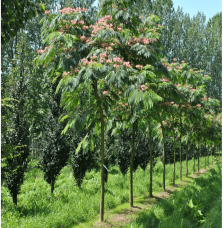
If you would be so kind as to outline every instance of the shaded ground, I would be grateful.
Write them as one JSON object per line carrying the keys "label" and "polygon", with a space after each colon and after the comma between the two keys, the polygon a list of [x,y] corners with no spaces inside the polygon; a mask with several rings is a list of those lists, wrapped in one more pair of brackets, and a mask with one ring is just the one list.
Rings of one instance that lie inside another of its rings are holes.
{"label": "shaded ground", "polygon": [[152,198],[146,197],[138,199],[134,199],[134,206],[133,208],[127,207],[129,208],[123,208],[118,210],[116,209],[111,210],[106,212],[104,216],[105,219],[103,223],[98,223],[100,222],[93,223],[86,226],[80,223],[78,227],[104,228],[119,227],[124,227],[133,220],[137,218],[138,213],[144,210],[148,210],[155,204],[159,201],[170,197],[173,193],[175,191],[179,190],[179,189],[192,183],[193,179],[198,177],[202,174],[206,172],[209,168],[205,169],[201,169],[199,173],[198,174],[194,174],[183,180],[180,183],[173,186],[166,187],[166,191],[165,192],[161,191],[157,193],[154,193]]}

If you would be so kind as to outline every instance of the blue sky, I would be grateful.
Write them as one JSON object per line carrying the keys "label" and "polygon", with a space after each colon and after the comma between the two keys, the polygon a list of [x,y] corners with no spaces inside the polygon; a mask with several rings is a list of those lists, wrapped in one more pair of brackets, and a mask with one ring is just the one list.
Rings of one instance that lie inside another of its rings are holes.
{"label": "blue sky", "polygon": [[184,13],[189,13],[190,17],[192,17],[196,15],[198,11],[203,12],[206,16],[206,21],[210,18],[214,16],[216,14],[222,11],[222,0],[182,0],[172,0],[174,5],[175,11],[179,6],[184,9],[183,10]]}
{"label": "blue sky", "polygon": [[[196,15],[198,11],[203,12],[206,16],[206,21],[208,21],[208,19],[212,17],[216,14],[222,11],[222,0],[172,0],[176,11],[179,5],[182,8],[184,13],[189,13],[190,17],[192,17]],[[98,3],[98,0],[95,1]]]}

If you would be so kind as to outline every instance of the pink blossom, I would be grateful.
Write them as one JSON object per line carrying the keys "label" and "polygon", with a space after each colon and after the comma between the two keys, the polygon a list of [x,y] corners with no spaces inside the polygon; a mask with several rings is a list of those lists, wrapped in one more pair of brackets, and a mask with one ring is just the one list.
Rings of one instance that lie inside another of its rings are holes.
{"label": "pink blossom", "polygon": [[159,23],[158,25],[159,29],[161,26]]}
{"label": "pink blossom", "polygon": [[174,58],[173,57],[173,61],[176,61],[178,59]]}
{"label": "pink blossom", "polygon": [[98,56],[94,55],[89,58],[93,59],[96,59],[97,57]]}
{"label": "pink blossom", "polygon": [[195,106],[200,107],[201,107],[201,104],[198,104]]}
{"label": "pink blossom", "polygon": [[103,95],[109,94],[108,93],[108,91],[103,91]]}
{"label": "pink blossom", "polygon": [[169,80],[165,78],[164,79],[163,77],[162,82],[169,82]]}
{"label": "pink blossom", "polygon": [[46,14],[44,15],[50,15],[50,10],[47,11],[46,9],[44,13]]}
{"label": "pink blossom", "polygon": [[107,61],[106,59],[106,63],[112,63],[112,60],[108,59]]}
{"label": "pink blossom", "polygon": [[132,67],[129,62],[124,62],[123,65],[124,67],[124,65],[129,68],[133,68]]}
{"label": "pink blossom", "polygon": [[207,75],[204,75],[204,77],[207,77]]}
{"label": "pink blossom", "polygon": [[184,63],[186,61],[183,60],[180,62]]}
{"label": "pink blossom", "polygon": [[195,71],[195,73],[198,73],[200,71]]}

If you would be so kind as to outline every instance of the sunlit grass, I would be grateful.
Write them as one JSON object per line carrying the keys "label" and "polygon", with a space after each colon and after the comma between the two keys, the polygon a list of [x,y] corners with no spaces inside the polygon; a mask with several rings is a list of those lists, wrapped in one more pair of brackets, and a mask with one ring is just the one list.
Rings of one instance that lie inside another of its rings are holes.
{"label": "sunlit grass", "polygon": [[[136,220],[126,226],[130,228],[136,228],[157,227],[162,228],[197,227],[222,228],[222,211],[221,207],[222,201],[222,190],[221,185],[222,181],[221,172],[221,168],[220,164],[216,164],[214,167],[209,170],[204,174],[197,179],[190,185],[184,188],[180,191],[175,192],[169,199],[162,200],[148,211],[144,211],[140,214]],[[190,199],[193,203],[193,207],[191,209],[189,206]]]}
{"label": "sunlit grass", "polygon": [[[53,195],[50,194],[50,186],[43,178],[43,172],[37,168],[31,169],[26,173],[24,183],[21,188],[21,192],[18,197],[18,207],[14,206],[8,190],[2,186],[2,227],[30,227],[34,228],[39,227],[73,227],[73,225],[92,220],[98,215],[100,204],[100,173],[93,170],[87,173],[82,185],[82,189],[79,189],[71,173],[71,169],[67,166],[62,169],[61,173],[57,179],[55,185],[55,190]],[[111,209],[129,201],[129,172],[124,177],[116,166],[109,169],[108,181],[105,185],[105,210]],[[148,196],[149,192],[149,164],[145,172],[139,167],[134,174],[134,198]],[[153,171],[153,191],[157,191],[161,189],[162,185],[162,172],[163,168],[162,163],[159,159]],[[166,164],[166,185],[172,184],[173,165]],[[179,179],[179,162],[176,165],[176,180]],[[189,175],[192,174],[192,161],[189,161]],[[204,158],[200,158],[200,168],[204,168]],[[159,214],[162,218],[162,207],[153,213]],[[185,175],[185,160],[183,163],[183,179]],[[36,160],[29,166],[33,166],[37,164]]]}

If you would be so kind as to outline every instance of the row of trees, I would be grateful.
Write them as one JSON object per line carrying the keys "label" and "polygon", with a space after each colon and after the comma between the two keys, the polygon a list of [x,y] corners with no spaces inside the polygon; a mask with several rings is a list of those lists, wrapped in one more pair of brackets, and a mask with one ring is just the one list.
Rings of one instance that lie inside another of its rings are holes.
{"label": "row of trees", "polygon": [[[103,222],[104,210],[104,174],[105,154],[104,150],[105,140],[105,131],[112,129],[112,135],[123,129],[131,129],[130,187],[129,202],[133,208],[133,169],[135,150],[135,135],[138,127],[151,134],[153,124],[158,122],[161,131],[163,143],[163,188],[165,192],[165,142],[169,129],[173,129],[173,136],[175,145],[175,133],[178,129],[180,136],[180,151],[182,135],[187,137],[187,147],[190,138],[194,142],[198,142],[207,131],[210,136],[210,128],[215,125],[212,120],[214,112],[213,107],[218,106],[218,100],[206,97],[205,84],[209,83],[211,78],[196,69],[191,69],[185,61],[168,63],[163,57],[162,48],[159,38],[162,27],[159,23],[159,18],[152,14],[147,17],[139,16],[128,2],[102,1],[99,14],[102,18],[94,25],[86,13],[87,9],[75,8],[64,8],[59,14],[50,14],[50,10],[45,12],[46,16],[42,21],[43,27],[43,35],[48,46],[37,52],[41,55],[36,59],[36,64],[45,65],[47,69],[47,75],[56,78],[63,76],[57,87],[57,92],[62,91],[62,105],[66,111],[61,117],[61,121],[69,120],[62,133],[66,132],[79,118],[75,118],[80,112],[82,116],[82,127],[91,130],[78,145],[76,152],[82,147],[84,151],[88,144],[93,145],[94,141],[92,127],[96,132],[100,125],[101,167],[101,188],[100,221]],[[214,128],[214,134],[217,138],[219,129]],[[182,177],[182,165],[180,171],[180,180]],[[209,138],[210,142],[215,140]]]}
{"label": "row of trees", "polygon": [[[134,161],[141,150],[137,144],[137,131],[149,139],[150,151],[150,160],[152,164],[152,139],[155,135],[163,141],[164,178],[163,187],[165,191],[165,169],[166,153],[165,142],[167,138],[173,137],[174,150],[176,148],[175,141],[178,137],[181,150],[181,140],[200,146],[202,136],[205,145],[219,144],[221,139],[219,130],[221,121],[217,107],[218,101],[209,97],[212,93],[214,98],[220,95],[211,89],[216,86],[221,89],[218,79],[219,75],[209,69],[214,66],[219,70],[219,64],[212,64],[207,68],[200,67],[197,56],[202,56],[198,49],[190,49],[189,64],[176,62],[171,62],[173,57],[177,57],[179,61],[186,59],[183,54],[186,47],[182,46],[182,42],[188,43],[182,34],[182,30],[177,30],[179,23],[176,12],[169,13],[168,7],[171,1],[162,2],[164,7],[160,8],[161,2],[155,1],[150,4],[150,15],[140,9],[141,2],[125,2],[107,1],[101,2],[100,8],[92,7],[92,1],[76,2],[66,1],[60,3],[61,7],[71,6],[75,9],[67,8],[59,12],[57,3],[53,0],[46,8],[46,16],[42,19],[44,43],[41,38],[39,21],[44,15],[40,14],[3,47],[2,78],[2,98],[8,98],[7,104],[2,107],[3,129],[2,140],[4,144],[2,151],[5,168],[3,172],[5,181],[13,196],[13,201],[17,204],[17,195],[23,180],[24,173],[27,168],[29,149],[27,140],[29,135],[33,139],[41,137],[43,156],[39,164],[53,193],[55,178],[67,161],[71,151],[71,163],[74,171],[74,175],[80,187],[88,163],[88,168],[97,166],[91,154],[97,154],[98,145],[101,145],[101,204],[100,221],[103,221],[104,207],[104,165],[108,166],[108,161],[111,156],[107,151],[114,151],[115,144],[110,139],[124,136],[132,139],[131,145],[125,144],[131,151],[131,159],[125,156],[126,163],[120,160],[120,168],[124,174],[130,164],[130,206],[133,206],[132,177],[135,168]],[[211,42],[206,41],[199,47],[210,47],[208,54],[212,57],[216,55],[215,63],[220,63],[221,55],[219,45],[221,41],[216,37],[217,45],[213,47]],[[210,21],[210,34],[214,34],[217,30],[212,28],[219,23],[218,14],[215,20]],[[184,29],[196,32],[195,21],[187,18],[189,25]],[[36,58],[40,64],[35,69],[31,61],[36,54],[36,48],[42,55]],[[160,25],[159,18],[152,13],[158,14],[167,30],[163,33],[164,27]],[[95,14],[100,9],[99,20],[96,25]],[[214,76],[212,82],[205,72],[211,72]],[[150,196],[152,196],[152,175],[150,175]],[[201,26],[200,32],[207,31],[207,27]],[[174,30],[168,29],[172,20]],[[205,69],[203,73],[194,68]],[[207,95],[203,85],[207,84]],[[182,160],[182,151],[180,151],[180,163]],[[66,135],[61,135],[62,128]],[[107,154],[104,149],[105,141]],[[60,108],[61,103],[65,111]],[[175,179],[175,172],[173,178],[173,184]],[[194,33],[188,32],[188,36]],[[59,119],[63,122],[58,124]]]}

